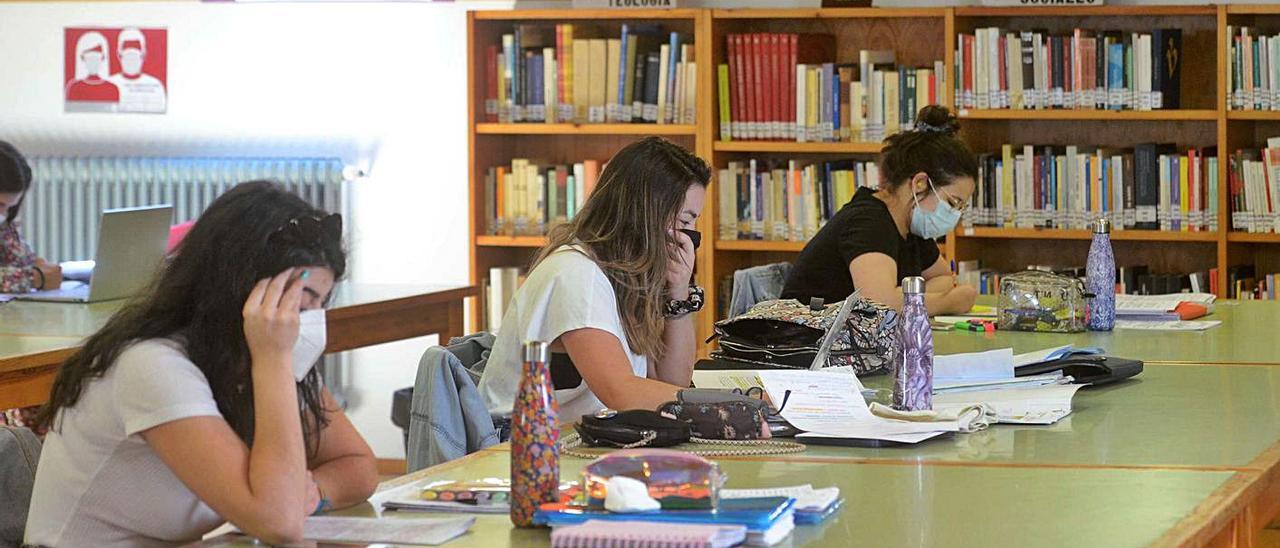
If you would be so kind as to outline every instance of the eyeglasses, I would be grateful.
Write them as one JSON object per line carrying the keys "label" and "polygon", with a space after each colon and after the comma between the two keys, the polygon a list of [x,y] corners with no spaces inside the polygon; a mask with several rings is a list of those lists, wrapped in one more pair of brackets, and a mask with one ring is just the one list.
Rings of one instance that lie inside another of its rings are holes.
{"label": "eyeglasses", "polygon": [[[753,398],[764,399],[764,390],[758,386],[754,386],[745,390],[745,391],[740,388],[735,388],[731,390],[732,393],[742,395]],[[788,389],[784,391],[783,399],[776,409],[775,413],[781,413],[790,397],[792,391]]]}
{"label": "eyeglasses", "polygon": [[954,209],[962,213],[970,207],[969,201],[942,191],[935,190],[941,198],[942,198]]}
{"label": "eyeglasses", "polygon": [[337,241],[341,239],[343,231],[343,222],[340,214],[335,213],[322,217],[311,215],[306,215],[294,218],[271,234],[270,240],[283,239],[305,245],[316,245],[328,241]]}

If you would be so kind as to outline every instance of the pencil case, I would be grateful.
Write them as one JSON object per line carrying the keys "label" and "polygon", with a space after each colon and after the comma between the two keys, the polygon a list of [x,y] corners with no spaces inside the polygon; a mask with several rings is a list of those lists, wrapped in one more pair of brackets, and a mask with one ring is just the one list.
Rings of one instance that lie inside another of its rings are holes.
{"label": "pencil case", "polygon": [[1085,330],[1087,306],[1083,282],[1077,279],[1042,271],[1023,271],[1004,277],[1000,282],[1000,289],[998,317],[998,329],[1005,330],[1051,332],[1081,332]]}

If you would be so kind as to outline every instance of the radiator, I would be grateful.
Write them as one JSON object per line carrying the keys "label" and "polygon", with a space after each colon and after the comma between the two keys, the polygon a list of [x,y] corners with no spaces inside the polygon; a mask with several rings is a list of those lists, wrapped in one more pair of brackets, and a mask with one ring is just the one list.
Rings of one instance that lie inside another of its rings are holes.
{"label": "radiator", "polygon": [[51,262],[93,259],[95,251],[100,214],[105,209],[166,204],[174,206],[174,225],[197,218],[221,193],[241,182],[258,179],[269,179],[279,182],[318,209],[342,214],[348,231],[353,224],[350,179],[344,176],[345,165],[337,158],[155,158],[133,157],[35,157],[31,162],[34,178],[32,190],[24,200],[21,216],[24,235],[36,254]]}

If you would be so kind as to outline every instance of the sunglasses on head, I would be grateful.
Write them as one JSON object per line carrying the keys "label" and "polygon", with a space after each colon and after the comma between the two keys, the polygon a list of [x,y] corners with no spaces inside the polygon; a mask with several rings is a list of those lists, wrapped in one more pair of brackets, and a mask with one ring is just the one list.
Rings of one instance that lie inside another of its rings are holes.
{"label": "sunglasses on head", "polygon": [[272,234],[271,239],[283,239],[307,245],[319,244],[326,241],[336,241],[341,239],[343,231],[343,222],[340,214],[334,213],[325,216],[307,215],[294,218],[278,229]]}

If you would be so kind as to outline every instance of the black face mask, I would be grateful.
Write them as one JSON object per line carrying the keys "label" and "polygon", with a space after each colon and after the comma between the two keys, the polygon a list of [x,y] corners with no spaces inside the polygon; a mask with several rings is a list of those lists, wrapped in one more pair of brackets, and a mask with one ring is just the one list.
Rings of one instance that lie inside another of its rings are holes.
{"label": "black face mask", "polygon": [[678,231],[683,233],[689,237],[693,246],[695,250],[699,248],[701,236],[700,232],[692,229],[677,229]]}

